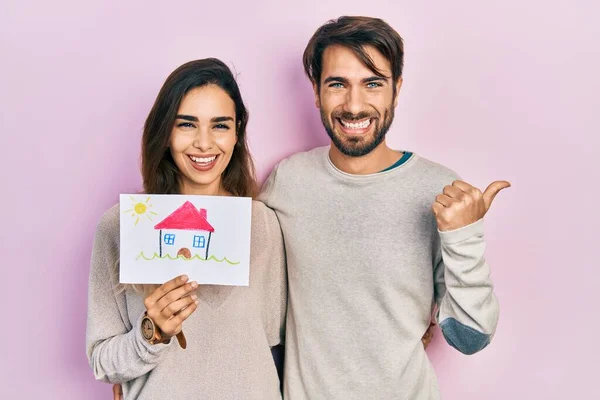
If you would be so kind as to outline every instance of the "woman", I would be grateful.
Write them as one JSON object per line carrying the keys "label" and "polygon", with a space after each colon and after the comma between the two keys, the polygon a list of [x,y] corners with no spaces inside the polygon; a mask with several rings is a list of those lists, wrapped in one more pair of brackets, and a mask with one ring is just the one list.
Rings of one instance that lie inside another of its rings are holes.
{"label": "woman", "polygon": [[[159,286],[119,285],[119,206],[114,206],[104,214],[97,227],[90,273],[87,336],[87,356],[97,379],[121,385],[124,398],[183,399],[203,398],[226,399],[281,399],[279,378],[269,349],[282,341],[286,302],[285,258],[281,233],[275,214],[261,203],[253,202],[250,271],[250,287],[202,285],[188,281],[184,275]],[[183,64],[167,78],[146,121],[142,141],[142,173],[145,192],[155,194],[254,196],[256,188],[253,165],[246,141],[248,115],[233,75],[226,65],[215,59],[204,59]],[[156,326],[157,335],[148,340],[142,331],[142,323]],[[189,345],[180,342],[182,330]]]}

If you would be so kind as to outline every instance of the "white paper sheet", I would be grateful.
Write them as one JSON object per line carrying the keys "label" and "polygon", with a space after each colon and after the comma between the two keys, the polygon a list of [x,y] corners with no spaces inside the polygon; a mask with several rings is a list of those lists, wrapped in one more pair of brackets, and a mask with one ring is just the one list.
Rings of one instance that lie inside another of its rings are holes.
{"label": "white paper sheet", "polygon": [[157,195],[127,194],[120,194],[120,283],[161,284],[181,274],[187,274],[190,279],[202,284],[214,284],[247,286],[249,282],[249,269],[252,202],[250,198],[212,196]]}

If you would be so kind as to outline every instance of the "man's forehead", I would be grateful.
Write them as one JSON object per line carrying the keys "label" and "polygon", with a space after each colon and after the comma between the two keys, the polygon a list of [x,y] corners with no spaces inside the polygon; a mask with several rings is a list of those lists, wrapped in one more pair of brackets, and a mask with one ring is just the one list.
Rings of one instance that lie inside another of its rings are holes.
{"label": "man's forehead", "polygon": [[[323,52],[321,79],[325,79],[329,76],[336,76],[361,79],[375,75],[375,73],[368,68],[357,53],[353,49],[339,45],[331,45]],[[388,61],[378,50],[371,46],[363,46],[365,52],[371,59],[376,68],[382,73],[388,77],[392,76],[390,64]]]}

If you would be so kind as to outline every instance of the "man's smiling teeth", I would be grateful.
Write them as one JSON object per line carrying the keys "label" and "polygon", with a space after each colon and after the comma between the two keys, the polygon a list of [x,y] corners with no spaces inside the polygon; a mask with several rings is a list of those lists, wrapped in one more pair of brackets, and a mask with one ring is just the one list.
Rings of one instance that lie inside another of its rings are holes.
{"label": "man's smiling teeth", "polygon": [[342,124],[345,128],[358,130],[359,129],[363,129],[368,128],[371,122],[371,119],[368,119],[362,122],[358,123],[351,123],[340,119],[340,120]]}
{"label": "man's smiling teeth", "polygon": [[191,160],[195,162],[196,163],[207,164],[211,163],[215,160],[217,156],[214,156],[205,158],[199,157],[189,156]]}

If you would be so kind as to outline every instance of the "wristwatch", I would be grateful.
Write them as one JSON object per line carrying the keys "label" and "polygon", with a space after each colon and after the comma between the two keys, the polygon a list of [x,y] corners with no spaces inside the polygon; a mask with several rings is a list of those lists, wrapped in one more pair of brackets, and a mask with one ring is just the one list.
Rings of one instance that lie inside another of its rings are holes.
{"label": "wristwatch", "polygon": [[[148,317],[146,311],[141,322],[141,329],[142,335],[147,342],[153,345],[158,343],[167,344],[170,342],[171,338],[163,338],[160,329],[149,316]],[[177,339],[180,346],[184,349],[187,347],[187,342],[182,330],[176,336]]]}
{"label": "wristwatch", "polygon": [[149,316],[145,313],[145,314],[141,322],[141,327],[142,335],[147,342],[153,345],[160,343],[165,344],[170,343],[170,338],[163,339],[160,329]]}

